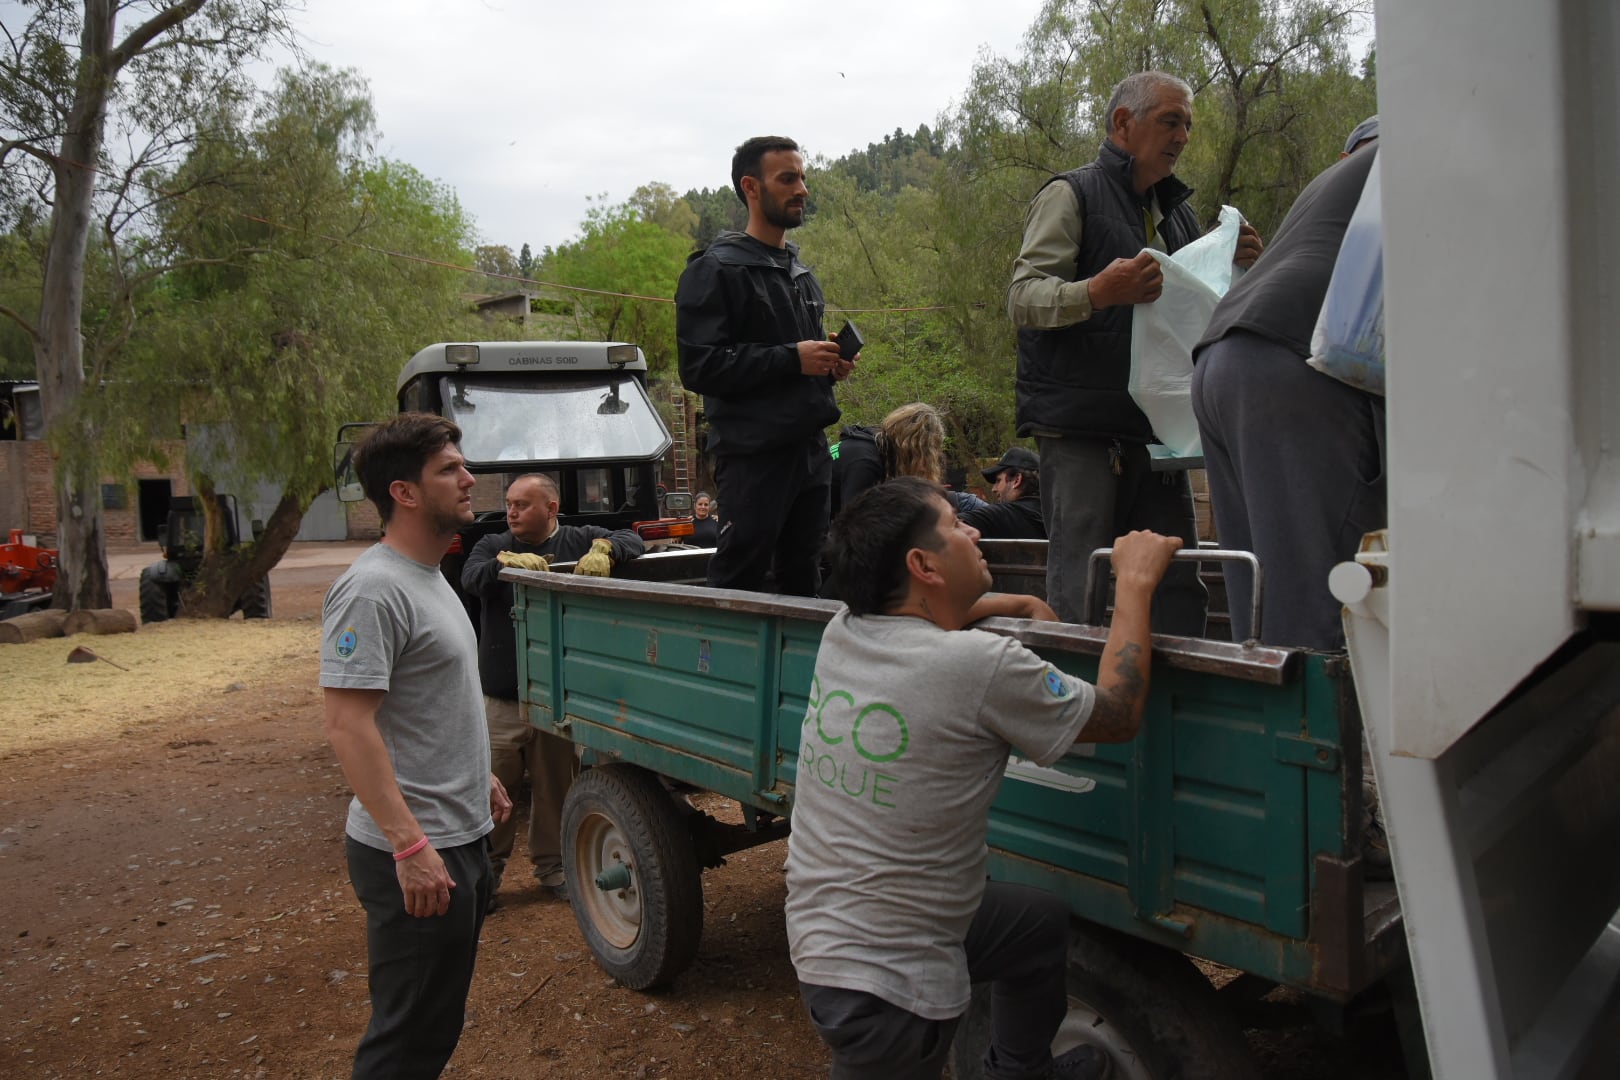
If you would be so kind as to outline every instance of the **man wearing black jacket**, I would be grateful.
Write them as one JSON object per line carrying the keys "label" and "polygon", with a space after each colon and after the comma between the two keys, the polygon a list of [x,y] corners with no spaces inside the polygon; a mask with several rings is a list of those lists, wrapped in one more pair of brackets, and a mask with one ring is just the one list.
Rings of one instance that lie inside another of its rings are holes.
{"label": "man wearing black jacket", "polygon": [[992,484],[992,502],[961,513],[962,521],[977,530],[983,539],[1047,539],[1041,509],[1039,475],[1039,460],[1036,454],[1022,447],[1010,447],[995,465],[982,471],[985,480]]}
{"label": "man wearing black jacket", "polygon": [[722,232],[706,250],[691,256],[677,286],[676,307],[679,368],[684,388],[703,395],[721,513],[718,547],[707,572],[709,586],[760,590],[773,567],[779,592],[814,596],[819,586],[818,549],[828,528],[831,466],[824,430],[840,418],[832,387],[854,369],[824,333],[822,289],[784,233],[802,224],[807,194],[804,159],[793,140],[771,136],[751,138],[736,149],[732,164],[733,189],[750,210],[746,232]]}
{"label": "man wearing black jacket", "polygon": [[[491,770],[509,791],[515,791],[527,769],[532,788],[528,844],[534,872],[544,892],[558,898],[566,898],[566,879],[561,857],[561,809],[564,796],[579,770],[572,743],[527,724],[519,708],[515,634],[511,614],[513,597],[511,585],[498,580],[504,552],[549,556],[556,562],[574,561],[590,551],[593,539],[608,539],[614,564],[638,558],[645,551],[642,539],[631,530],[612,531],[594,526],[569,526],[558,523],[559,494],[555,481],[545,474],[527,474],[511,482],[506,495],[508,531],[483,537],[468,556],[462,574],[462,589],[482,601],[478,659],[491,747]],[[492,877],[489,908],[495,908],[496,894],[516,839],[514,814],[489,834]]]}

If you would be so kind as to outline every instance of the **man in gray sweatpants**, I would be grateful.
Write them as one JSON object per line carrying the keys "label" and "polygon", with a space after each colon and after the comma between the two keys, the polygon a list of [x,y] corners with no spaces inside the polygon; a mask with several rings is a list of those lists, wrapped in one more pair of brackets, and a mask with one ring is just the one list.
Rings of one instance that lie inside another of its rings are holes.
{"label": "man in gray sweatpants", "polygon": [[[1300,194],[1262,257],[1221,301],[1196,352],[1191,399],[1201,432],[1217,533],[1222,546],[1255,552],[1265,575],[1260,641],[1329,651],[1345,647],[1340,610],[1326,583],[1332,565],[1355,556],[1362,534],[1384,527],[1387,519],[1383,459],[1384,401],[1309,367],[1310,340],[1345,232],[1376,158],[1376,116],[1355,129],[1339,162],[1314,179]],[[1250,623],[1252,576],[1247,567],[1230,563],[1225,566],[1234,641],[1256,636]]]}

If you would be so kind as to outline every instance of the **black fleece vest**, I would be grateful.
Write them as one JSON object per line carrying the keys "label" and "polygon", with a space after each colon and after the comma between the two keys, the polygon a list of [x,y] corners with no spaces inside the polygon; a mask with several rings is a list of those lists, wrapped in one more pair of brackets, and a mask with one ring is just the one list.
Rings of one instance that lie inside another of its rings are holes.
{"label": "black fleece vest", "polygon": [[[1150,423],[1128,393],[1133,305],[1119,305],[1096,312],[1087,321],[1052,330],[1019,329],[1016,392],[1017,433],[1021,438],[1039,430],[1074,436],[1114,438],[1143,443],[1155,441]],[[1104,269],[1116,258],[1132,258],[1148,245],[1142,202],[1130,185],[1132,159],[1107,142],[1094,162],[1048,180],[1068,182],[1076,197],[1082,222],[1080,246],[1071,281],[1085,279]],[[1156,228],[1168,251],[1174,252],[1199,236],[1198,219],[1187,202],[1192,190],[1172,176],[1154,187],[1154,194],[1165,217]]]}

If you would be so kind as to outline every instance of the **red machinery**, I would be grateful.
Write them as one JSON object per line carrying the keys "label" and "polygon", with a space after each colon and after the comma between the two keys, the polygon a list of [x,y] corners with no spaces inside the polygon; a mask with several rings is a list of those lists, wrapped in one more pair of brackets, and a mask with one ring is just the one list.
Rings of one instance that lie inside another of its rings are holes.
{"label": "red machinery", "polygon": [[8,543],[0,544],[0,618],[7,618],[47,605],[50,601],[57,575],[58,551],[24,544],[22,529],[11,529]]}

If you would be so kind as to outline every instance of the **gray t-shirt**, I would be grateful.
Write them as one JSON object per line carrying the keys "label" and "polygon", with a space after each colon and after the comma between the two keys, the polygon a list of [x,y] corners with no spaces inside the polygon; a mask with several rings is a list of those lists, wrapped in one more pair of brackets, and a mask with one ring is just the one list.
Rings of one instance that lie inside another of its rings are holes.
{"label": "gray t-shirt", "polygon": [[801,982],[867,992],[920,1016],[941,1021],[965,1013],[971,992],[962,941],[983,897],[988,811],[1002,781],[1010,748],[1041,765],[1053,764],[1072,745],[1091,713],[1096,693],[1091,685],[1067,675],[1010,638],[976,630],[947,631],[916,617],[850,615],[846,608],[831,620],[821,640],[809,708],[803,722],[789,846],[786,921],[792,959]]}
{"label": "gray t-shirt", "polygon": [[[477,664],[476,639],[467,613],[437,566],[421,564],[380,543],[361,554],[329,590],[324,603],[320,680],[322,687],[386,691],[375,718],[405,802],[436,849],[474,842],[493,828],[489,799],[490,750]],[[367,846],[391,851],[389,841],[356,796],[350,803],[346,834]]]}

